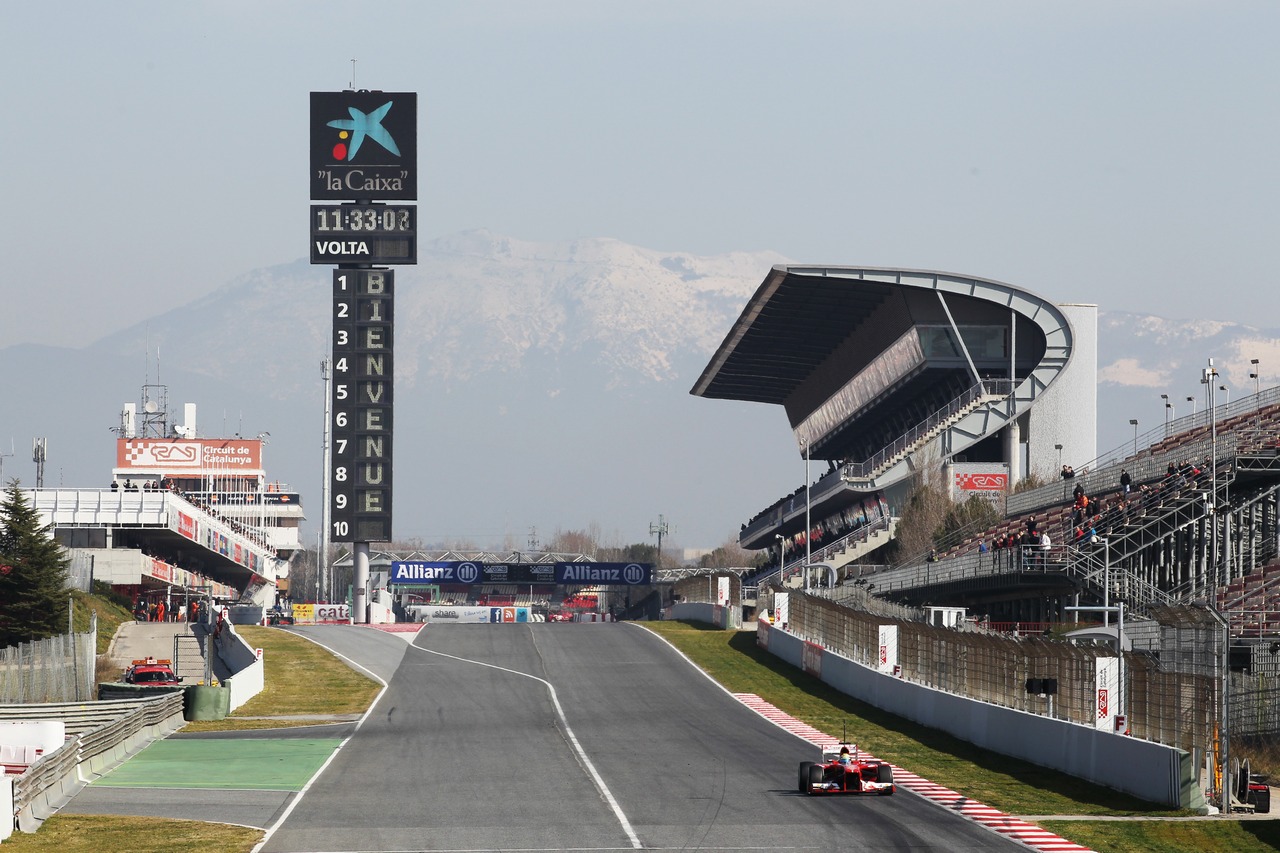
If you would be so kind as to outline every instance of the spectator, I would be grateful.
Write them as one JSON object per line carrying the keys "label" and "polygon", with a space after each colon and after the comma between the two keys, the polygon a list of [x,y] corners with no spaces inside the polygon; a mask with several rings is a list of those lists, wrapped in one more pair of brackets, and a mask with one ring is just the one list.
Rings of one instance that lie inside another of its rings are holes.
{"label": "spectator", "polygon": [[1132,480],[1131,476],[1127,471],[1127,469],[1122,468],[1120,479],[1121,494],[1126,496],[1130,493]]}

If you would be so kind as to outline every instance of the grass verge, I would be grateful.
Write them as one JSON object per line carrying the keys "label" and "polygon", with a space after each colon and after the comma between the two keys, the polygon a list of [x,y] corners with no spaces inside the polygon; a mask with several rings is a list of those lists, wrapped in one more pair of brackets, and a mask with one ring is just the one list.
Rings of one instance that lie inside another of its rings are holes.
{"label": "grass verge", "polygon": [[264,649],[265,689],[223,720],[189,722],[182,731],[191,732],[244,730],[309,725],[325,721],[288,719],[303,715],[350,715],[364,713],[381,688],[380,684],[355,670],[323,648],[301,637],[276,628],[240,626],[236,630],[252,647]]}
{"label": "grass verge", "polygon": [[1092,822],[1051,820],[1038,822],[1047,830],[1098,851],[1122,851],[1126,853],[1219,853],[1271,853],[1280,848],[1280,820],[1245,820],[1205,819],[1201,820],[1156,821],[1096,821]]}
{"label": "grass verge", "polygon": [[56,814],[45,822],[36,834],[16,833],[2,843],[5,853],[99,853],[103,851],[129,851],[133,853],[176,853],[182,851],[203,849],[228,853],[245,853],[262,839],[264,832],[254,828],[186,820],[170,820],[142,817],[72,815]]}
{"label": "grass verge", "polygon": [[73,628],[78,634],[89,630],[90,613],[96,613],[98,618],[97,626],[96,653],[100,655],[105,654],[117,630],[122,623],[132,621],[133,617],[121,598],[95,593],[87,593],[74,589],[69,593],[74,603]]}

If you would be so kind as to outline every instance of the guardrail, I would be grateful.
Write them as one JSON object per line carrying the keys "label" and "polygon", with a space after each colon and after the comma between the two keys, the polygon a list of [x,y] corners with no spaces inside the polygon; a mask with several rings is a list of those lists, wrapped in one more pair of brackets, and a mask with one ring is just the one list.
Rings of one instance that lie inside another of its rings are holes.
{"label": "guardrail", "polygon": [[95,776],[101,775],[157,737],[162,737],[182,725],[184,693],[174,692],[152,698],[98,702],[0,706],[0,722],[56,719],[64,722],[69,737],[61,747],[43,755],[13,781],[13,821],[19,831],[32,832]]}

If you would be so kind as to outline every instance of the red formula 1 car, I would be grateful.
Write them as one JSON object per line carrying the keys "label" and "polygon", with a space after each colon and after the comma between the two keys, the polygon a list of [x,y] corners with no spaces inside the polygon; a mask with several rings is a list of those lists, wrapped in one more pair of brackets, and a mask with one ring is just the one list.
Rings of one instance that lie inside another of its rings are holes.
{"label": "red formula 1 car", "polygon": [[800,762],[798,777],[798,790],[806,795],[869,793],[891,796],[895,790],[891,765],[859,754],[857,746],[853,744],[840,743],[823,748],[818,762]]}

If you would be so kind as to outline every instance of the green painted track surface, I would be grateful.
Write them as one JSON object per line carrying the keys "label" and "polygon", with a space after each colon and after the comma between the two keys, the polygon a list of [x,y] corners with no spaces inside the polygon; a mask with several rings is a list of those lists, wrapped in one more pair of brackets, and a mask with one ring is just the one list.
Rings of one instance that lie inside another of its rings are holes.
{"label": "green painted track surface", "polygon": [[193,739],[159,740],[93,784],[100,787],[212,789],[300,790],[342,741],[337,738],[309,739]]}

